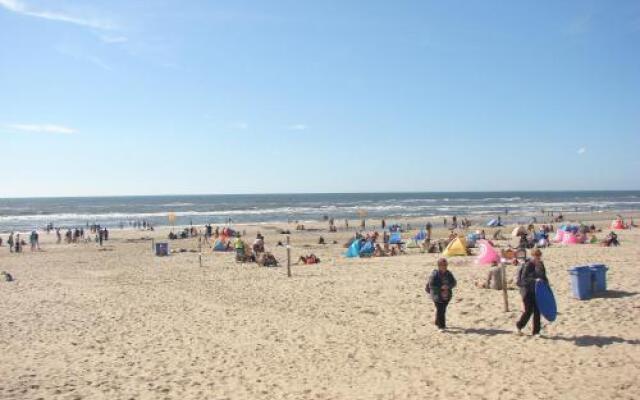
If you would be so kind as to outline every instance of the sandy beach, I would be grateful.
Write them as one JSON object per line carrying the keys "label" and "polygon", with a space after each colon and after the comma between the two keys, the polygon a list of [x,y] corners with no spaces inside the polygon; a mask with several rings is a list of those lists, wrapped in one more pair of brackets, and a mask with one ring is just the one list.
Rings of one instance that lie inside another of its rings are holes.
{"label": "sandy beach", "polygon": [[[154,257],[150,239],[164,240],[169,228],[160,228],[156,232],[114,229],[102,249],[95,244],[55,244],[55,234],[42,234],[42,251],[11,255],[6,246],[0,247],[0,270],[12,273],[15,282],[0,282],[0,399],[417,399],[436,398],[469,399],[638,399],[640,392],[640,229],[618,231],[622,246],[608,249],[597,245],[555,246],[544,250],[543,257],[561,314],[553,324],[544,323],[542,337],[514,334],[521,305],[518,291],[509,290],[510,312],[503,312],[502,292],[477,289],[472,282],[487,269],[474,265],[474,257],[450,258],[450,268],[459,282],[448,312],[449,332],[439,332],[433,324],[434,306],[423,289],[438,256],[411,249],[404,256],[346,260],[342,245],[354,232],[327,233],[325,222],[306,226],[320,231],[291,232],[293,259],[311,251],[323,260],[319,265],[292,265],[293,278],[286,277],[286,267],[268,268],[235,263],[233,253],[213,253],[205,247],[200,268],[197,252],[184,252],[165,257]],[[584,302],[572,298],[567,267],[598,262],[608,265],[608,293]],[[286,237],[275,232],[287,224],[239,225],[251,241],[258,230],[265,235],[267,248],[283,263],[287,250],[274,244]],[[171,248],[197,249],[197,239],[170,241]],[[435,229],[435,237],[446,237],[445,229]],[[316,244],[321,234],[328,245]],[[608,222],[597,221],[597,226],[606,229]]]}

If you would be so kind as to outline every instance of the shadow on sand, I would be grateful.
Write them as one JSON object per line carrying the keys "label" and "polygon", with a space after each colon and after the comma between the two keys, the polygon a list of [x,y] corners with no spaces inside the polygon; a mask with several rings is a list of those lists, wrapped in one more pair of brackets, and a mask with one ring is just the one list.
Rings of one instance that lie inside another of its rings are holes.
{"label": "shadow on sand", "polygon": [[569,337],[557,336],[546,336],[546,339],[552,340],[572,342],[577,346],[585,347],[588,346],[594,346],[601,347],[617,343],[636,345],[640,345],[640,340],[634,339],[625,339],[620,337],[614,336],[602,336],[584,335],[582,336]]}
{"label": "shadow on sand", "polygon": [[639,294],[638,292],[630,292],[618,290],[607,290],[607,291],[594,294],[592,298],[622,298],[635,296]]}
{"label": "shadow on sand", "polygon": [[506,334],[511,335],[515,332],[502,329],[496,329],[474,328],[462,328],[452,327],[447,329],[448,332],[455,334],[475,334],[479,335],[488,336],[504,335]]}
{"label": "shadow on sand", "polygon": [[[602,347],[616,343],[635,345],[640,345],[640,340],[636,339],[627,339],[615,336],[601,336],[587,335],[571,337],[542,335],[542,338],[549,340],[571,342],[577,346],[583,347],[592,346]],[[507,335],[515,335],[514,331],[499,329],[471,328],[466,328],[451,327],[447,331],[453,334],[474,334],[486,336]]]}

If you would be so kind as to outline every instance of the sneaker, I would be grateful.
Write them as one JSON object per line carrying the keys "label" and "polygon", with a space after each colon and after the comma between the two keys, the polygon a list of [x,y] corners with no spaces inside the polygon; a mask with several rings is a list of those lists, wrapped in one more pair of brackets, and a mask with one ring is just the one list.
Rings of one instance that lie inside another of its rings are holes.
{"label": "sneaker", "polygon": [[516,335],[521,336],[523,335],[523,333],[521,329],[517,328],[517,329],[515,333]]}

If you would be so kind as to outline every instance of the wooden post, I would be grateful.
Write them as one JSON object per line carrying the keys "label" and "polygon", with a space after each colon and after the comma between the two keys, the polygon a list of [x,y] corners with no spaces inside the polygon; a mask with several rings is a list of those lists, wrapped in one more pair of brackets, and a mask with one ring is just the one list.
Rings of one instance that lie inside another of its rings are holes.
{"label": "wooden post", "polygon": [[203,237],[199,236],[199,265],[201,269],[202,267],[202,238]]}
{"label": "wooden post", "polygon": [[287,234],[286,241],[287,261],[287,276],[290,277],[292,276],[291,271],[291,257],[290,242],[290,238]]}
{"label": "wooden post", "polygon": [[508,298],[507,289],[506,268],[505,264],[503,263],[501,267],[502,271],[502,283],[503,295],[504,307],[504,311],[507,312],[509,311]]}

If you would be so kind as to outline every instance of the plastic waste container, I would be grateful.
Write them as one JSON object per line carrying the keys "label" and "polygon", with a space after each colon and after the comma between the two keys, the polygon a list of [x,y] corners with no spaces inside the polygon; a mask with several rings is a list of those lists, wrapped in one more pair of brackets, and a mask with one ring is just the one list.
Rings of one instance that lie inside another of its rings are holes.
{"label": "plastic waste container", "polygon": [[577,266],[569,269],[568,271],[570,275],[572,291],[574,297],[578,299],[583,300],[591,298],[592,294],[591,274],[591,268],[588,266]]}
{"label": "plastic waste container", "polygon": [[593,293],[603,292],[607,290],[606,279],[606,273],[608,269],[607,265],[600,264],[595,264],[590,266],[591,276],[591,286]]}
{"label": "plastic waste container", "polygon": [[156,256],[168,256],[169,254],[169,247],[168,243],[165,242],[155,243],[155,252]]}

